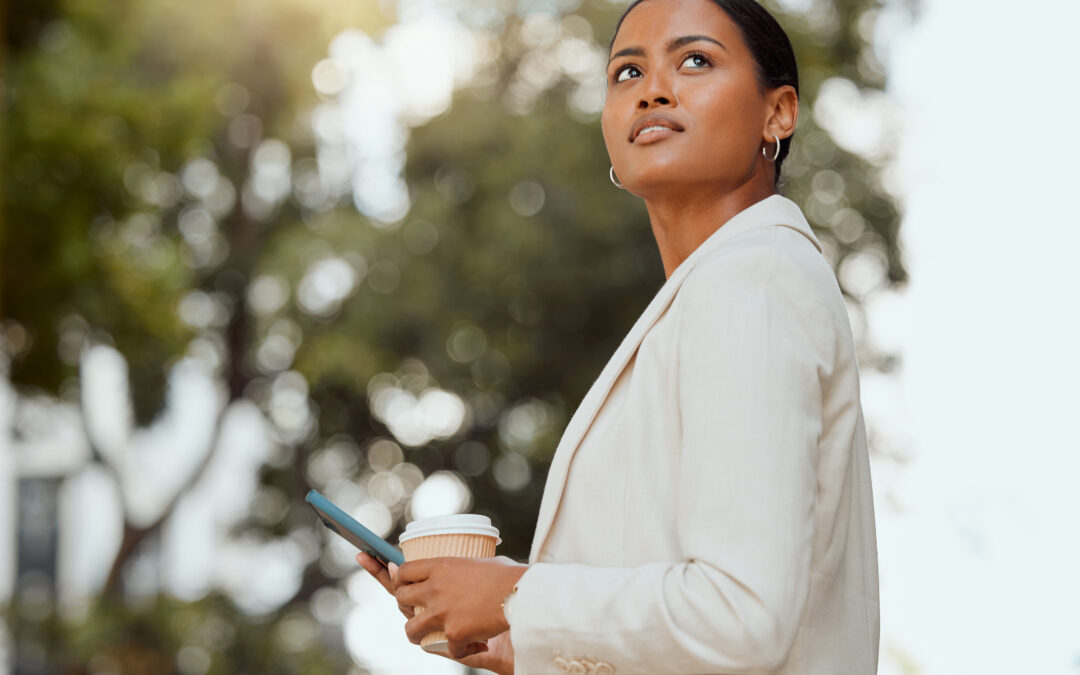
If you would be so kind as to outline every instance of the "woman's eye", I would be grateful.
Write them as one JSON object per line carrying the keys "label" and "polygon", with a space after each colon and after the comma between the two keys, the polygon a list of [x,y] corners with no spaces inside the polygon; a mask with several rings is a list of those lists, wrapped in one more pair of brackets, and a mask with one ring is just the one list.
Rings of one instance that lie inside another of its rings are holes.
{"label": "woman's eye", "polygon": [[683,62],[681,66],[693,68],[703,68],[711,64],[705,56],[698,54],[690,54]]}
{"label": "woman's eye", "polygon": [[639,77],[642,75],[636,66],[627,66],[618,70],[615,75],[615,82],[621,82],[625,81],[633,77]]}

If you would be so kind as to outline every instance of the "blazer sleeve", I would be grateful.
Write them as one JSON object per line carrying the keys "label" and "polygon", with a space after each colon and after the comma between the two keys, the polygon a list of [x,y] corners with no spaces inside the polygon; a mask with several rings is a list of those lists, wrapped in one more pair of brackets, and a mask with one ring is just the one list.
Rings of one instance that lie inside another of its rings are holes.
{"label": "blazer sleeve", "polygon": [[566,672],[555,659],[586,657],[604,665],[602,672],[666,675],[711,673],[744,674],[772,672],[785,662],[808,597],[817,480],[815,456],[823,425],[822,380],[829,372],[836,320],[806,288],[797,266],[785,265],[766,255],[748,255],[693,269],[678,294],[677,373],[681,435],[673,460],[678,462],[680,485],[676,529],[684,560],[630,568],[601,568],[575,564],[535,563],[521,579],[513,610],[511,633],[518,675]]}

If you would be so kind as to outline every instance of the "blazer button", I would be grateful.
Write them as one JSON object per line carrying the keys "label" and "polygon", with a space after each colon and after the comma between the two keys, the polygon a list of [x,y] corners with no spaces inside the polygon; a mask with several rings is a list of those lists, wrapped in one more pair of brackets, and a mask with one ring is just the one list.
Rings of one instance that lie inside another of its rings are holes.
{"label": "blazer button", "polygon": [[561,673],[566,673],[570,672],[569,668],[569,664],[566,659],[561,656],[557,656],[554,660],[554,664],[557,670]]}
{"label": "blazer button", "polygon": [[602,661],[600,661],[595,664],[593,671],[594,675],[613,675],[615,671],[614,667],[609,663]]}
{"label": "blazer button", "polygon": [[569,668],[568,672],[570,673],[583,675],[588,672],[584,664],[579,660],[571,660],[569,664]]}

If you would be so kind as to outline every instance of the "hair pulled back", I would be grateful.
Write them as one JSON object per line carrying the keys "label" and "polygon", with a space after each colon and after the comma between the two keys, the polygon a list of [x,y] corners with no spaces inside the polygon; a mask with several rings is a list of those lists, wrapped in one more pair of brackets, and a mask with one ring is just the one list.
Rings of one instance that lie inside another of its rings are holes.
{"label": "hair pulled back", "polygon": [[[770,90],[786,85],[792,86],[798,95],[798,72],[793,47],[787,34],[773,16],[755,0],[709,0],[718,7],[735,23],[755,62],[758,82],[763,89]],[[775,162],[775,182],[779,182],[782,163],[790,151],[791,136],[781,140],[779,154]],[[609,46],[609,54],[620,28],[627,15],[637,6],[646,0],[634,0],[619,18]]]}

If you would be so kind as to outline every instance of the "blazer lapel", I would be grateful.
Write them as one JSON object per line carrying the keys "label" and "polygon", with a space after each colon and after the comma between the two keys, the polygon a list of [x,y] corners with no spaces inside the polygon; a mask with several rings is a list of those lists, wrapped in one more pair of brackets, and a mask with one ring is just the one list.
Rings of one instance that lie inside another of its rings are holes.
{"label": "blazer lapel", "polygon": [[537,561],[556,517],[572,460],[580,444],[619,376],[630,361],[644,337],[669,306],[695,263],[724,241],[753,227],[772,224],[788,226],[807,236],[817,248],[822,249],[797,205],[782,196],[774,195],[749,207],[729,220],[696,249],[674,272],[660,289],[629,332],[590,389],[572,417],[558,445],[549,470],[530,555],[530,562]]}
{"label": "blazer lapel", "polygon": [[534,562],[539,554],[559,506],[571,462],[584,436],[607,397],[614,383],[627,365],[644,337],[670,304],[691,266],[681,265],[660,289],[624,339],[591,387],[571,419],[558,445],[550,466],[535,533],[530,558]]}

